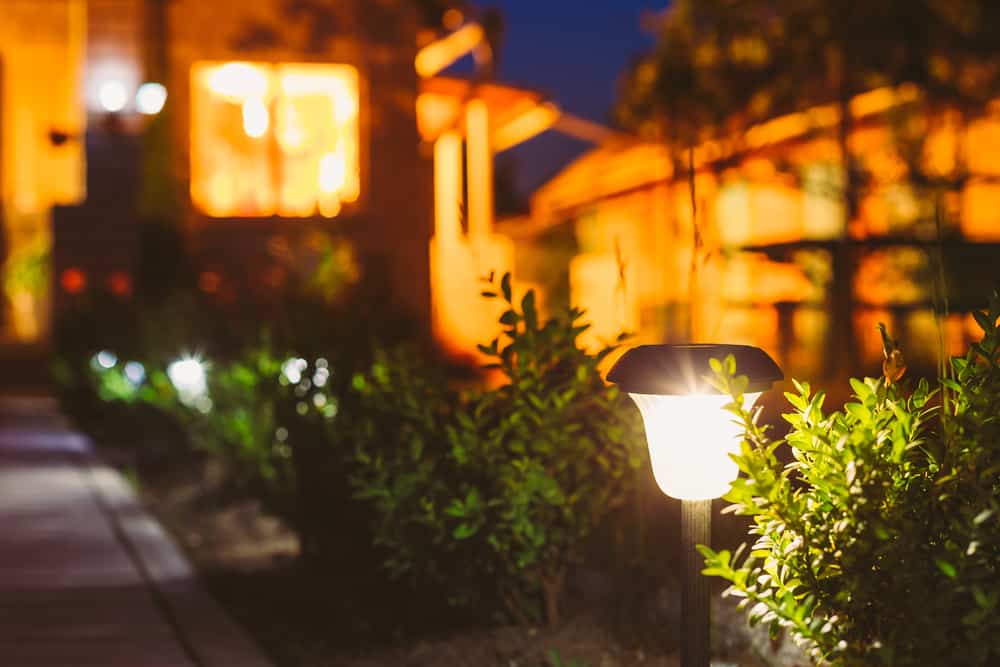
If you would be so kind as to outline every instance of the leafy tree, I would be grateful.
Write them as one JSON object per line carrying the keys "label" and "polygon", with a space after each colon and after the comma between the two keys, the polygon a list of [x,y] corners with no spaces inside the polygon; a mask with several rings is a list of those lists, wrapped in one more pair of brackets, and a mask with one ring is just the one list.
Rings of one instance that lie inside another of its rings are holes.
{"label": "leafy tree", "polygon": [[659,39],[655,48],[633,66],[624,81],[618,115],[626,126],[660,125],[665,138],[686,146],[711,134],[728,131],[817,104],[836,103],[844,105],[854,96],[879,86],[912,83],[924,88],[932,102],[958,105],[971,111],[981,111],[1000,88],[1000,7],[988,0],[876,0],[861,3],[830,0],[676,0],[657,27]]}
{"label": "leafy tree", "polygon": [[[703,547],[707,573],[730,581],[728,594],[742,597],[751,622],[786,628],[818,658],[835,665],[994,665],[1000,660],[1000,474],[1000,359],[1000,295],[994,295],[990,308],[975,315],[985,334],[963,358],[955,358],[940,403],[924,380],[910,392],[880,379],[851,380],[856,399],[833,413],[823,412],[824,394],[796,382],[796,392],[785,394],[795,410],[784,417],[793,427],[785,439],[773,440],[738,399],[730,406],[746,433],[737,461],[743,474],[729,491],[730,510],[752,518],[753,545],[734,554]],[[731,358],[716,365],[719,388],[739,396],[741,383]],[[783,464],[782,449],[790,450],[792,463]]]}
{"label": "leafy tree", "polygon": [[[944,110],[957,112],[967,120],[987,112],[989,102],[1000,95],[1000,5],[990,0],[875,0],[849,3],[840,0],[676,0],[655,27],[659,37],[653,50],[635,63],[623,80],[617,115],[622,124],[673,147],[679,172],[687,168],[681,152],[711,137],[735,136],[754,123],[821,104],[833,104],[840,113],[834,132],[841,151],[841,172],[829,188],[843,201],[845,238],[833,246],[832,330],[853,331],[851,285],[854,259],[846,235],[859,211],[859,204],[874,176],[848,142],[855,122],[848,105],[857,95],[879,87],[913,84],[923,93],[919,102],[887,114],[897,152],[906,163],[904,179],[917,195],[934,202],[943,192],[960,190],[967,176],[961,167],[948,174],[930,173],[923,160],[927,126]],[[832,368],[852,368],[854,359],[852,334],[836,336],[827,355]]]}

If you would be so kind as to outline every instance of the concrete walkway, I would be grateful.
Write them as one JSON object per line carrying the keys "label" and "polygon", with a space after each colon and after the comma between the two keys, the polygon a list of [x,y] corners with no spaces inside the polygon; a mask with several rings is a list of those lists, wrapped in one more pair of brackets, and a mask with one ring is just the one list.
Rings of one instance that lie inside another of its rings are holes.
{"label": "concrete walkway", "polygon": [[241,628],[233,623],[198,583],[186,559],[160,525],[145,512],[122,477],[96,459],[86,439],[71,430],[57,414],[54,403],[48,399],[0,398],[0,665],[7,667],[267,667],[271,666]]}

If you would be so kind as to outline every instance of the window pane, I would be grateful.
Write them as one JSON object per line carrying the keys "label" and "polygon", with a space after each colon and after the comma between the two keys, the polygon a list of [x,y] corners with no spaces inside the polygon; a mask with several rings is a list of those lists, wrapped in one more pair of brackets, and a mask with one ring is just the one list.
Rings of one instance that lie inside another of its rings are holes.
{"label": "window pane", "polygon": [[274,175],[270,165],[270,113],[273,92],[272,73],[268,66],[237,62],[222,64],[196,64],[192,70],[191,169],[191,193],[195,204],[208,215],[215,217],[273,215],[276,209],[276,191]]}
{"label": "window pane", "polygon": [[358,85],[356,69],[341,65],[287,64],[277,68],[280,90],[277,103],[277,136],[281,157],[281,186],[279,212],[282,216],[309,216],[317,212],[328,217],[336,215],[342,203],[356,201],[360,193],[358,147]]}
{"label": "window pane", "polygon": [[289,217],[305,217],[320,214],[331,218],[339,213],[342,203],[357,201],[360,191],[358,132],[358,79],[356,69],[345,65],[297,64],[272,65],[252,63],[199,63],[192,68],[191,191],[196,206],[212,217],[245,217],[279,215]]}

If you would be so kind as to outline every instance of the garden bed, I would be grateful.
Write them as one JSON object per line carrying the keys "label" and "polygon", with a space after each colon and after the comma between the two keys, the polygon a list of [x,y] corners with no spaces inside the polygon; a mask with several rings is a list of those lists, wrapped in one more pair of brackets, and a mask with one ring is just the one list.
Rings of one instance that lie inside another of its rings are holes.
{"label": "garden bed", "polygon": [[[281,520],[262,511],[259,502],[227,490],[225,473],[219,461],[191,456],[166,468],[160,463],[138,466],[139,491],[146,504],[174,534],[201,573],[211,591],[250,632],[280,667],[370,667],[391,666],[432,667],[543,666],[612,667],[633,665],[676,666],[677,599],[667,587],[654,594],[614,591],[600,572],[580,573],[575,580],[574,592],[566,620],[557,627],[500,626],[424,617],[419,609],[407,608],[408,591],[382,577],[347,571],[331,572],[312,569],[299,562],[297,537]],[[719,664],[759,667],[801,664],[763,634],[748,632],[742,615],[725,602],[716,611]]]}

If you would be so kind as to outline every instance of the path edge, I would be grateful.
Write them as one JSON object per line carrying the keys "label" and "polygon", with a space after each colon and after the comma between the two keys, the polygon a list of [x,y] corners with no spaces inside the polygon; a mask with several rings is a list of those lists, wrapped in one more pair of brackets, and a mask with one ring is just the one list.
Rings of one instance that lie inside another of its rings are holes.
{"label": "path edge", "polygon": [[122,475],[95,456],[84,456],[81,465],[88,476],[120,540],[161,605],[179,639],[199,667],[275,667],[254,640],[207,591],[190,563],[177,544],[158,521],[149,514]]}

